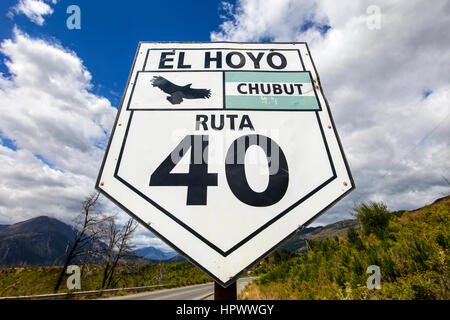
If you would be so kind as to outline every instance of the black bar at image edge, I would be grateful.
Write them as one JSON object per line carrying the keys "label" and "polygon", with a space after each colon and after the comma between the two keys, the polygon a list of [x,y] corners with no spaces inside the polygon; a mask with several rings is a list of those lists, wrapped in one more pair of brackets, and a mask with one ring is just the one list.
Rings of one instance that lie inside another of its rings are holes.
{"label": "black bar at image edge", "polygon": [[327,301],[320,300],[310,301],[290,301],[282,300],[272,301],[268,300],[248,301],[194,301],[152,300],[141,301],[133,300],[114,300],[110,301],[90,300],[59,300],[51,301],[47,300],[37,301],[21,301],[0,301],[0,307],[3,313],[10,311],[16,318],[34,313],[39,313],[47,319],[63,319],[67,317],[86,317],[91,319],[97,316],[103,320],[110,317],[116,319],[124,314],[127,318],[156,315],[160,318],[175,319],[290,319],[294,317],[307,317],[316,316],[320,318],[329,314],[334,318],[339,315],[347,318],[364,319],[374,317],[394,316],[398,315],[404,318],[409,315],[429,314],[440,314],[442,308],[442,314],[446,314],[449,306],[448,300],[444,301]]}

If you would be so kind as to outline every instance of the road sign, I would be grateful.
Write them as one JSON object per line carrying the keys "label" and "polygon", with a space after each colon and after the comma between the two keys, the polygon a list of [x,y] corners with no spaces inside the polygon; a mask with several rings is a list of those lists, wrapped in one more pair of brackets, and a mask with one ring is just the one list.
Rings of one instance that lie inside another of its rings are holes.
{"label": "road sign", "polygon": [[205,271],[224,287],[235,281],[239,274],[264,257],[281,243],[321,214],[355,187],[326,101],[306,43],[155,43],[141,42],[139,46],[97,181],[97,189],[108,197],[169,245]]}

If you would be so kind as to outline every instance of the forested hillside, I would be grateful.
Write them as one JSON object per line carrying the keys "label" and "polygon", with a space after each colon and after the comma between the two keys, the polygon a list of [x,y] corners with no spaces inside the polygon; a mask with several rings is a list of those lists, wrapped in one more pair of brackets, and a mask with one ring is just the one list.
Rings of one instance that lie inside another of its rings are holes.
{"label": "forested hillside", "polygon": [[[260,276],[258,281],[250,285],[240,297],[246,299],[449,299],[450,276],[449,272],[450,262],[449,256],[450,234],[450,198],[448,196],[418,210],[390,213],[382,203],[374,203],[364,204],[354,209],[354,214],[362,229],[348,228],[347,237],[335,237],[323,240],[308,241],[308,250],[299,256],[291,256],[287,253],[264,259],[255,270]],[[369,265],[378,265],[381,271],[381,289],[368,289],[366,283],[369,276],[366,272]]]}

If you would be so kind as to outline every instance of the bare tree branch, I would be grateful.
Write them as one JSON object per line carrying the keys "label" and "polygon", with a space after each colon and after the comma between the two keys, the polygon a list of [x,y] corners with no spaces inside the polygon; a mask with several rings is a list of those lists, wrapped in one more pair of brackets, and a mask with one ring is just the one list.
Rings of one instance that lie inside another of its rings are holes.
{"label": "bare tree branch", "polygon": [[115,217],[110,217],[103,225],[103,235],[102,240],[106,243],[104,255],[105,266],[102,283],[102,288],[109,287],[114,284],[114,279],[116,267],[128,256],[132,255],[132,251],[131,238],[138,225],[133,219],[129,219],[125,225],[121,228],[118,228],[115,221]]}
{"label": "bare tree branch", "polygon": [[96,192],[88,195],[82,203],[81,211],[74,220],[73,231],[74,229],[74,239],[72,243],[68,243],[66,250],[66,257],[64,265],[61,271],[54,289],[55,294],[59,289],[68,266],[79,257],[84,257],[83,261],[87,262],[90,258],[96,255],[91,253],[95,250],[96,243],[99,238],[100,232],[98,229],[98,225],[107,219],[101,212],[96,210],[100,203],[100,193]]}

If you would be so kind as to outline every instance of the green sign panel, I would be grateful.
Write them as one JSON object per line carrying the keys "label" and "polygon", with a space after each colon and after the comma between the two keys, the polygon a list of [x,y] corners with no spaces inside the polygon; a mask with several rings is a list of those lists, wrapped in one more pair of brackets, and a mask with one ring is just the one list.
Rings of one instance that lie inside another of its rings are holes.
{"label": "green sign panel", "polygon": [[309,110],[313,111],[320,110],[315,91],[309,72],[225,72],[225,109],[245,109],[278,110]]}

